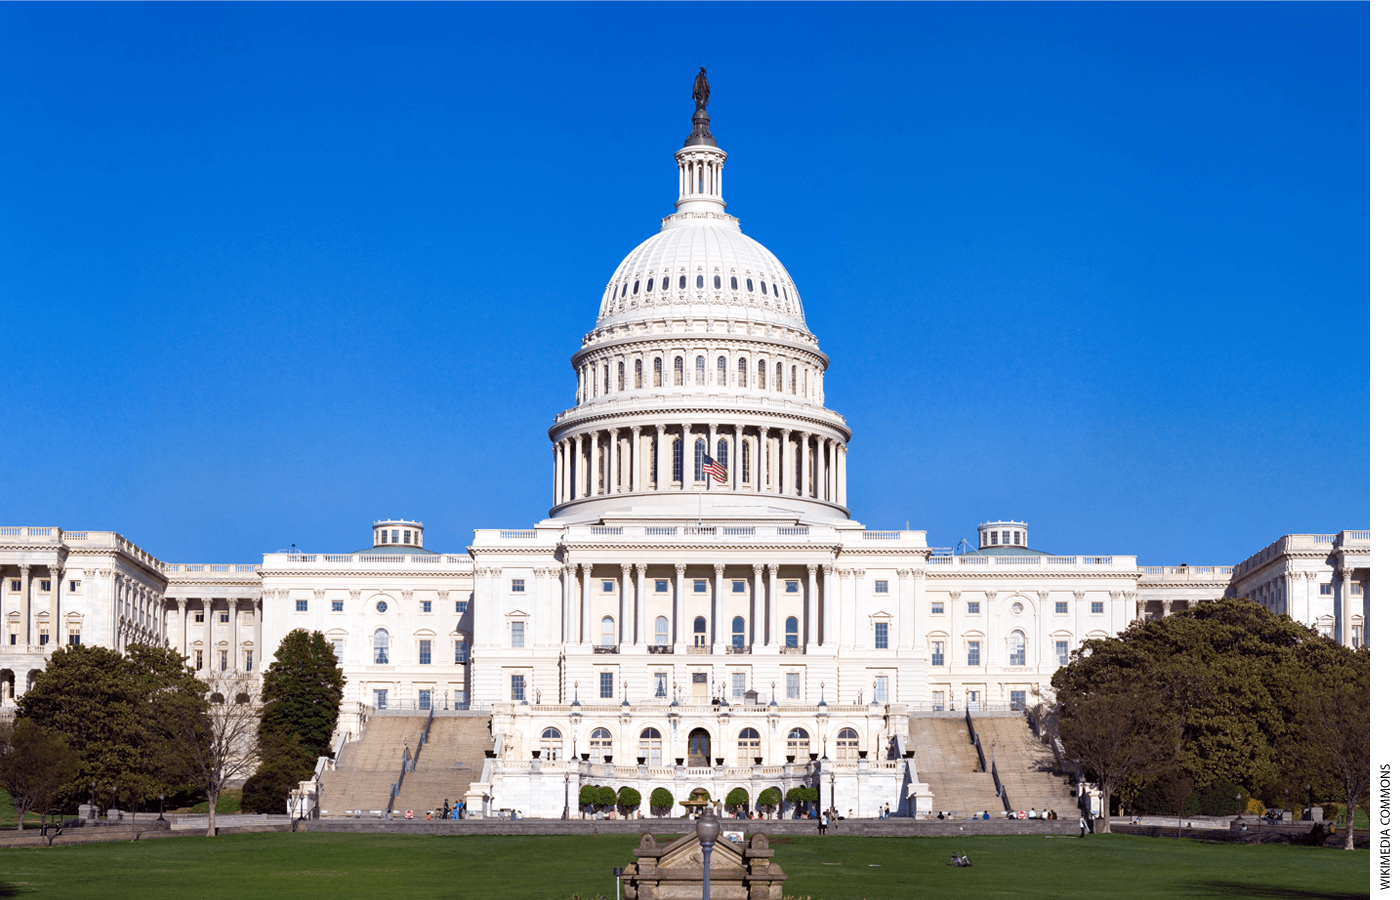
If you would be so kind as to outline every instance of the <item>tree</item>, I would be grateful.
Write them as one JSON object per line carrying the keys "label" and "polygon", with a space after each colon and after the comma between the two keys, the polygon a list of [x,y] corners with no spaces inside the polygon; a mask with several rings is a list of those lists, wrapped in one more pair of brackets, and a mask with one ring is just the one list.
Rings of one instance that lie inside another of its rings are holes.
{"label": "tree", "polygon": [[757,803],[760,809],[767,813],[771,813],[782,803],[782,795],[778,788],[774,787],[770,787],[761,791],[758,797]]}
{"label": "tree", "polygon": [[739,787],[734,787],[727,795],[725,799],[725,807],[732,812],[736,812],[741,809],[747,806],[749,802],[749,795],[746,789]]}
{"label": "tree", "polygon": [[172,773],[196,786],[209,801],[208,837],[216,836],[216,812],[220,794],[233,782],[248,778],[257,767],[257,735],[260,713],[246,698],[254,694],[255,678],[251,673],[227,672],[216,675],[208,684],[213,702],[186,705],[160,723],[168,739],[169,767]]}
{"label": "tree", "polygon": [[243,810],[253,812],[281,813],[286,811],[286,798],[299,782],[311,777],[318,757],[330,754],[330,740],[337,723],[345,679],[335,659],[334,649],[321,633],[296,629],[286,635],[263,677],[263,708],[258,730],[260,766],[244,787]]}
{"label": "tree", "polygon": [[[1180,743],[1181,723],[1162,694],[1146,684],[1126,682],[1114,690],[1100,690],[1089,694],[1060,696],[1059,735],[1067,756],[1100,785],[1105,805],[1109,803],[1115,789],[1131,776],[1149,778],[1167,770],[1175,761]],[[1105,830],[1110,830],[1109,819],[1105,815]]]}
{"label": "tree", "polygon": [[129,644],[125,655],[106,648],[84,645],[67,646],[56,649],[33,685],[18,701],[18,715],[63,735],[81,756],[77,771],[62,788],[56,801],[66,807],[88,798],[90,790],[102,797],[113,791],[119,798],[137,802],[185,789],[168,770],[168,737],[160,725],[191,704],[200,705],[205,687],[185,664],[185,658],[172,649]]}
{"label": "tree", "polygon": [[1346,809],[1345,849],[1353,850],[1355,809],[1369,793],[1370,688],[1369,651],[1336,645],[1313,648],[1311,676],[1304,681],[1297,696],[1295,726],[1288,745],[1290,766],[1296,776],[1323,788],[1344,801]]}
{"label": "tree", "polygon": [[578,804],[581,811],[590,813],[594,811],[594,808],[600,805],[598,798],[598,787],[591,785],[582,785],[579,791]]}
{"label": "tree", "polygon": [[669,816],[675,802],[673,796],[669,790],[663,787],[657,787],[651,792],[648,803],[654,816]]}
{"label": "tree", "polygon": [[62,734],[45,728],[26,718],[21,718],[12,723],[0,724],[0,785],[12,796],[19,820],[18,828],[23,831],[25,814],[32,810],[44,817],[51,811],[61,791],[76,775],[80,759]]}
{"label": "tree", "polygon": [[616,805],[618,797],[613,788],[609,786],[599,786],[596,788],[597,794],[596,801],[598,806],[605,808]]}
{"label": "tree", "polygon": [[636,789],[629,787],[623,787],[618,791],[617,798],[618,805],[625,815],[635,811],[640,805],[642,799],[640,793]]}

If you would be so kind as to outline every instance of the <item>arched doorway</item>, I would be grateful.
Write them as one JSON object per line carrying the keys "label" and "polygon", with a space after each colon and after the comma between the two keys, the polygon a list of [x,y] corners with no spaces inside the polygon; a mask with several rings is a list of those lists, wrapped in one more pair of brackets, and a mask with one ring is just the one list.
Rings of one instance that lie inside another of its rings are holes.
{"label": "arched doorway", "polygon": [[13,706],[15,699],[15,675],[13,671],[9,669],[0,670],[0,705],[9,706]]}
{"label": "arched doorway", "polygon": [[707,767],[711,765],[711,739],[709,733],[703,729],[697,728],[690,732],[688,739],[687,760],[687,766]]}

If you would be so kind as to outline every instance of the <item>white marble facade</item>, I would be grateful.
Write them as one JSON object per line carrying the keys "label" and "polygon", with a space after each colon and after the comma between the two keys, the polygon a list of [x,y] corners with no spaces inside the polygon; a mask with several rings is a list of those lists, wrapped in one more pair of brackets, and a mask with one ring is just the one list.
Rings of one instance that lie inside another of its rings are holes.
{"label": "white marble facade", "polygon": [[[1344,639],[1369,643],[1369,532],[1285,536],[1240,566],[1139,566],[1134,556],[1051,553],[1033,549],[1028,523],[1002,519],[979,525],[979,547],[962,552],[928,547],[923,530],[871,531],[851,518],[846,476],[852,427],[823,401],[827,358],[807,325],[797,285],[771,252],[743,233],[722,196],[725,154],[698,125],[676,156],[679,190],[675,213],[623,260],[603,289],[597,321],[572,358],[573,404],[551,422],[553,506],[532,528],[479,530],[464,553],[432,553],[421,522],[375,521],[367,549],[337,553],[267,553],[260,564],[164,564],[116,534],[19,527],[0,528],[0,571],[8,638],[0,647],[4,702],[11,703],[57,643],[169,642],[201,669],[260,671],[284,635],[298,627],[322,632],[335,643],[347,676],[347,730],[370,708],[474,708],[494,711],[501,778],[525,777],[532,760],[598,752],[600,728],[620,765],[638,758],[668,765],[698,756],[779,765],[810,752],[855,764],[888,763],[899,717],[917,709],[1014,708],[1048,694],[1051,675],[1085,639],[1117,634],[1137,618],[1160,616],[1227,594],[1247,596]],[[705,754],[694,752],[697,729],[706,736]]]}

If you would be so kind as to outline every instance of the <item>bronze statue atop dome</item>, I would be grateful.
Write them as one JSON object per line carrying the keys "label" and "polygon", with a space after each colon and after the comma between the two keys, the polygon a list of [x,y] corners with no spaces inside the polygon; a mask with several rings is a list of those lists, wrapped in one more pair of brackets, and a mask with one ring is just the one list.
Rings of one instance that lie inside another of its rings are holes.
{"label": "bronze statue atop dome", "polygon": [[693,85],[692,96],[695,102],[697,110],[701,110],[706,109],[710,92],[708,81],[706,77],[706,70],[701,67]]}

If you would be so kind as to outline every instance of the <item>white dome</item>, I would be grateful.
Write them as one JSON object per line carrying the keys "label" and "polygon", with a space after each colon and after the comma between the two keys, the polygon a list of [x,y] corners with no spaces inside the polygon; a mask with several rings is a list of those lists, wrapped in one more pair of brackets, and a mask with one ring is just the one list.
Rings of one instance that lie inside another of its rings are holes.
{"label": "white dome", "polygon": [[[800,296],[791,278],[775,256],[761,244],[742,233],[737,219],[722,213],[690,211],[665,218],[661,231],[638,246],[623,260],[608,283],[600,307],[597,328],[665,317],[735,319],[771,324],[806,331]],[[704,278],[703,287],[697,287],[697,278]]]}

